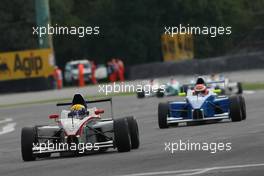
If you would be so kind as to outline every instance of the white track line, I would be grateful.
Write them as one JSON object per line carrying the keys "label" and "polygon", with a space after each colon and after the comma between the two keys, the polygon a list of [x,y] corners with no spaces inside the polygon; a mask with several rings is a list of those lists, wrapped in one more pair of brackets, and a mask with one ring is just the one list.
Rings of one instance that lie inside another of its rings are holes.
{"label": "white track line", "polygon": [[234,169],[238,168],[253,167],[257,167],[264,166],[264,163],[260,163],[258,164],[254,164],[236,165],[226,166],[214,167],[208,168],[196,169],[184,170],[170,171],[152,172],[140,173],[134,174],[122,175],[125,176],[149,176],[162,175],[166,175],[177,174],[179,176],[191,176],[200,174],[215,170],[221,170]]}
{"label": "white track line", "polygon": [[15,130],[16,123],[11,121],[13,121],[13,119],[11,118],[7,118],[5,119],[0,121],[0,125],[2,123],[7,123],[7,124],[3,126],[1,132],[0,130],[0,135],[2,135],[8,133],[9,133]]}

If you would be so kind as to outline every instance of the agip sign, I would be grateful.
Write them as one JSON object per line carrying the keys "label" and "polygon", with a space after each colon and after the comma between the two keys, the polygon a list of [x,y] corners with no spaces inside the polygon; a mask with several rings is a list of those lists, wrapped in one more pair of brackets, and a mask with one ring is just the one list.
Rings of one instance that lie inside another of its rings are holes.
{"label": "agip sign", "polygon": [[47,77],[53,74],[54,66],[54,59],[53,55],[52,50],[48,49],[42,49],[38,50],[31,50],[14,52],[0,53],[0,81],[9,80],[24,79],[31,78],[44,77],[48,78]]}

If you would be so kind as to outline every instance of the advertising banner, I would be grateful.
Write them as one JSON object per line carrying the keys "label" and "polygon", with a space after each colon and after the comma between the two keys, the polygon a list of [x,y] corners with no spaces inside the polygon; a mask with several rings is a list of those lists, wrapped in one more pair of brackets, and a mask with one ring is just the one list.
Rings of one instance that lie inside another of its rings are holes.
{"label": "advertising banner", "polygon": [[37,49],[39,50],[34,50],[18,51],[14,52],[0,53],[0,81],[24,79],[42,77],[47,77],[53,74],[54,68],[54,58],[53,53],[51,49]]}

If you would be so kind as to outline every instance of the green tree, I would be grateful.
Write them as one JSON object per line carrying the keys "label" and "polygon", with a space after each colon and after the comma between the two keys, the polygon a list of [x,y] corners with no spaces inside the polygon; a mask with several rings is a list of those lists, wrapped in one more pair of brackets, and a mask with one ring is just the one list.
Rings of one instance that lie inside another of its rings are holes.
{"label": "green tree", "polygon": [[[263,26],[263,22],[261,12],[264,6],[264,0],[251,1],[247,0],[237,0],[233,1],[227,0],[196,0],[136,0],[132,1],[126,0],[91,0],[87,1],[79,0],[50,0],[51,19],[53,25],[70,26],[100,26],[100,36],[87,36],[81,39],[77,36],[63,35],[54,35],[53,40],[57,62],[61,68],[69,60],[86,58],[96,60],[97,63],[104,63],[112,57],[124,58],[126,64],[130,65],[151,62],[162,61],[160,38],[165,26],[177,26],[181,24],[193,26],[232,26],[232,34],[229,36],[224,36],[213,38],[206,36],[198,35],[194,37],[195,58],[201,58],[212,57],[230,53],[240,45],[256,26]],[[34,0],[2,0],[2,5],[0,8],[0,30],[1,34],[0,41],[0,51],[7,51],[37,48],[37,37],[32,35],[32,27],[36,25],[35,20]],[[259,35],[251,35],[250,39],[254,41],[261,37]]]}

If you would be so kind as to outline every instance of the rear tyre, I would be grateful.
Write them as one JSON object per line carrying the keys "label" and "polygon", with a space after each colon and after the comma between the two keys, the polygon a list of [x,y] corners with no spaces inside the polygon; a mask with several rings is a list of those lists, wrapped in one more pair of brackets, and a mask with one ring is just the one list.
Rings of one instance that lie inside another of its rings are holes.
{"label": "rear tyre", "polygon": [[135,117],[130,116],[132,117],[127,117],[128,126],[131,139],[131,149],[138,149],[140,144],[139,136],[138,125],[136,119],[133,118]]}
{"label": "rear tyre", "polygon": [[140,98],[144,98],[145,97],[145,93],[142,89],[142,91],[137,92],[137,97]]}
{"label": "rear tyre", "polygon": [[167,118],[169,110],[169,104],[167,103],[159,103],[158,108],[158,120],[159,128],[163,129],[164,128],[168,128]]}
{"label": "rear tyre", "polygon": [[237,83],[237,87],[238,91],[237,94],[242,94],[243,92],[242,83],[240,82]]}
{"label": "rear tyre", "polygon": [[229,115],[232,121],[234,122],[241,121],[242,119],[241,105],[240,101],[239,96],[232,96],[228,99],[230,99],[230,113]]}
{"label": "rear tyre", "polygon": [[131,147],[131,141],[128,127],[128,123],[125,117],[120,119],[115,119],[114,122],[114,134],[115,144],[117,148],[118,152],[126,152],[130,151]]}
{"label": "rear tyre", "polygon": [[164,97],[164,89],[158,89],[157,93],[157,97],[162,98],[160,97]]}
{"label": "rear tyre", "polygon": [[245,98],[241,95],[239,96],[241,109],[242,116],[242,120],[245,120],[247,115],[246,114],[246,109]]}
{"label": "rear tyre", "polygon": [[36,160],[36,155],[33,154],[33,149],[32,151],[33,146],[34,145],[32,144],[37,142],[37,132],[35,127],[24,127],[23,129],[22,127],[21,140],[21,145],[22,159],[25,161],[32,161]]}

